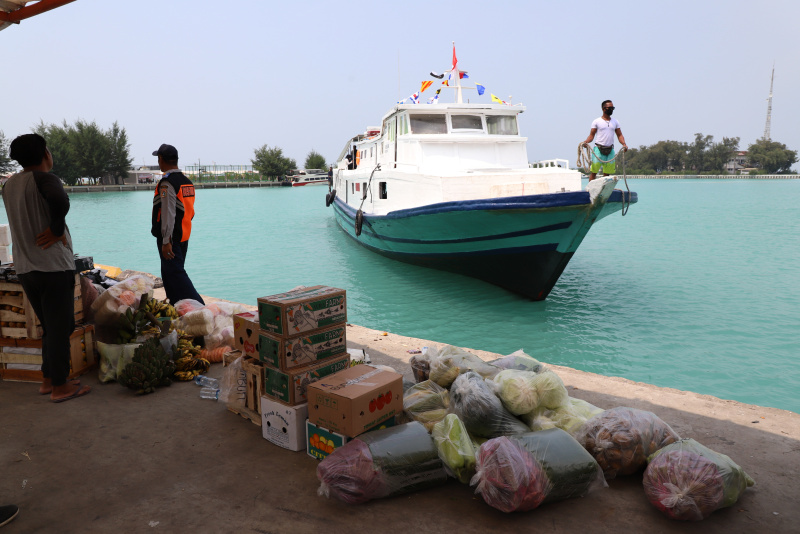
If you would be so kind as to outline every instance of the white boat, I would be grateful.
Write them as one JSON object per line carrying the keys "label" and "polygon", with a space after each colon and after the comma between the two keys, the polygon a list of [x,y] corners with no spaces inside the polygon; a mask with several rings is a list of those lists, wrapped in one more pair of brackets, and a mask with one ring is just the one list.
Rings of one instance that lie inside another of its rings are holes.
{"label": "white boat", "polygon": [[318,169],[305,169],[303,170],[295,171],[295,173],[289,177],[293,187],[296,187],[310,185],[323,185],[328,184],[328,174],[324,170]]}
{"label": "white boat", "polygon": [[328,193],[326,204],[332,206],[338,224],[347,234],[368,249],[397,260],[473,276],[535,300],[545,299],[594,222],[638,200],[636,193],[615,190],[616,178],[597,178],[583,191],[580,172],[569,169],[566,160],[551,160],[529,166],[525,138],[520,134],[519,117],[526,107],[501,103],[463,103],[458,79],[456,103],[396,104],[385,114],[379,126],[372,127],[348,140],[334,168],[333,190]]}

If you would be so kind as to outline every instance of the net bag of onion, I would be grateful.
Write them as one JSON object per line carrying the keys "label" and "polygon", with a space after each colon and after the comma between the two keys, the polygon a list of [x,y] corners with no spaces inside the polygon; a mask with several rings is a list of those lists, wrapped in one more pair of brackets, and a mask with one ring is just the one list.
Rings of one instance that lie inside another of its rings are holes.
{"label": "net bag of onion", "polygon": [[650,456],[649,463],[644,475],[643,484],[648,500],[668,517],[678,520],[697,521],[704,519],[717,509],[730,506],[736,502],[747,487],[753,486],[755,482],[743,469],[727,456],[710,449],[692,439],[684,439],[665,447]]}
{"label": "net bag of onion", "polygon": [[607,480],[612,479],[619,475],[630,475],[643,469],[647,462],[647,457],[663,447],[680,439],[679,435],[672,430],[667,424],[652,412],[624,407],[617,407],[603,412],[590,419],[576,432],[574,437],[598,462]]}

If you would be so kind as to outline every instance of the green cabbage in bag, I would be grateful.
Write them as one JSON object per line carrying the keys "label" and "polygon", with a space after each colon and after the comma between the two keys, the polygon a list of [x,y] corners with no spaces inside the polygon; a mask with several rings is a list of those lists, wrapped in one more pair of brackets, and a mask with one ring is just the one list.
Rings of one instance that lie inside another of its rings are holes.
{"label": "green cabbage in bag", "polygon": [[447,414],[443,420],[435,424],[432,431],[432,435],[438,449],[439,456],[450,474],[464,484],[468,484],[475,473],[475,456],[476,450],[466,429],[456,414]]}

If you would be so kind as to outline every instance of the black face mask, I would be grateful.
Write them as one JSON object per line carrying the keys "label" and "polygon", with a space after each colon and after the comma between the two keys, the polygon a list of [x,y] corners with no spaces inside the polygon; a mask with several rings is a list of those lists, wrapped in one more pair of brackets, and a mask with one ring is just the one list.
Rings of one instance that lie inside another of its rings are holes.
{"label": "black face mask", "polygon": [[603,112],[604,111],[608,116],[611,116],[613,114],[614,108],[612,107],[608,108],[604,108]]}

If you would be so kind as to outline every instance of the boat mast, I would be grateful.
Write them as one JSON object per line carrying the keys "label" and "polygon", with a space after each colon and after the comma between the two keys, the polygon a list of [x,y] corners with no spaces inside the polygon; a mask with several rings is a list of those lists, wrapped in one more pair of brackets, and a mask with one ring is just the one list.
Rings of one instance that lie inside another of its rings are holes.
{"label": "boat mast", "polygon": [[457,65],[457,60],[455,48],[455,43],[456,42],[452,41],[453,47],[453,57],[452,74],[451,79],[454,75],[456,82],[457,94],[456,99],[456,103],[460,104],[463,103],[462,94],[462,88],[460,80],[461,79],[459,71]]}

